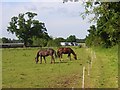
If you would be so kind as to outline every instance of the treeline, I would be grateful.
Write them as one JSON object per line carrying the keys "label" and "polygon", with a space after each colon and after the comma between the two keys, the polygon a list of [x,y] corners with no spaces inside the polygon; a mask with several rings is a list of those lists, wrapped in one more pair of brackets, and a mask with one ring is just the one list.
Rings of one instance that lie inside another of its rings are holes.
{"label": "treeline", "polygon": [[12,17],[10,23],[9,21],[9,26],[7,27],[7,31],[11,33],[16,35],[17,39],[18,37],[20,41],[24,43],[24,46],[39,46],[43,47],[48,46],[60,46],[60,42],[82,42],[80,41],[84,42],[84,40],[82,39],[77,39],[75,35],[71,35],[66,38],[68,39],[61,38],[63,37],[57,38],[53,38],[50,36],[49,35],[47,32],[47,27],[46,29],[45,23],[42,22],[38,20],[35,20],[34,17],[38,15],[35,13],[29,12],[25,12],[27,13],[21,13],[17,16],[14,16]]}
{"label": "treeline", "polygon": [[[75,37],[77,36],[73,35],[68,36],[66,39],[65,39],[61,37],[55,38],[49,37],[49,39],[46,39],[46,37],[40,38],[32,38],[30,43],[29,41],[27,45],[28,46],[36,46],[43,47],[48,46],[49,47],[60,46],[60,42],[71,42],[84,43],[85,41],[85,39],[79,39]],[[3,37],[3,38],[0,39],[0,43],[24,43],[24,41],[20,40],[12,39]]]}
{"label": "treeline", "polygon": [[4,38],[0,38],[0,43],[24,43],[20,40],[18,40],[9,38],[3,37]]}
{"label": "treeline", "polygon": [[87,15],[92,14],[96,15],[90,20],[93,21],[94,21],[98,24],[90,26],[90,29],[88,31],[89,33],[87,37],[86,38],[86,45],[89,46],[96,46],[101,45],[105,47],[111,47],[119,43],[117,42],[120,42],[120,1],[118,2],[102,2],[98,1],[100,2],[86,2],[85,5],[86,12],[85,12],[82,14],[85,19],[86,14]]}

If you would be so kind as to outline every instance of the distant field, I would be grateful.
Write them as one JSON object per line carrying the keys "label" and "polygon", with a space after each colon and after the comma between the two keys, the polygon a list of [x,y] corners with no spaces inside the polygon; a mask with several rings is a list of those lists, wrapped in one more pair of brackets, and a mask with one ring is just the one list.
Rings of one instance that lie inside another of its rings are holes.
{"label": "distant field", "polygon": [[[43,60],[43,63],[44,64],[35,64],[35,60],[34,59],[39,48],[23,48],[3,49],[2,52],[2,87],[5,88],[52,88],[66,88],[64,87],[70,88],[74,87],[75,88],[81,88],[82,86],[82,78],[83,66],[85,66],[86,67],[85,72],[85,88],[117,88],[118,86],[118,68],[117,51],[117,47],[115,47],[111,49],[93,48],[94,49],[89,48],[85,48],[71,47],[76,53],[78,57],[78,60],[74,60],[73,58],[73,56],[71,62],[68,58],[67,60],[67,55],[65,55],[63,56],[63,60],[60,64],[59,59],[56,59],[56,63],[54,64],[50,64],[50,57],[47,57],[47,63],[46,65]],[[57,48],[53,48],[56,50],[57,50]],[[92,66],[91,64],[92,61]]]}

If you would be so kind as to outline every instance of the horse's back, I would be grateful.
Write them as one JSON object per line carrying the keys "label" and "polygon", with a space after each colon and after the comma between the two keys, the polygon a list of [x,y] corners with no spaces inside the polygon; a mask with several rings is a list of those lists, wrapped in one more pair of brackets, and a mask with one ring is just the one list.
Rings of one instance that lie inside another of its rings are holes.
{"label": "horse's back", "polygon": [[65,53],[63,54],[71,53],[72,49],[69,47],[62,47],[58,49],[58,52]]}

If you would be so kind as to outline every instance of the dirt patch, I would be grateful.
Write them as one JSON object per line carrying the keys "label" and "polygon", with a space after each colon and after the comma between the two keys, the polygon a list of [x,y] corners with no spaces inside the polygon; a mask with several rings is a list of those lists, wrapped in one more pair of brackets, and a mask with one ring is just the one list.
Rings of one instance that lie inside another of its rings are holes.
{"label": "dirt patch", "polygon": [[57,85],[54,86],[56,87],[67,88],[74,87],[79,84],[79,82],[81,78],[79,75],[75,74],[74,74],[72,75],[71,75],[67,77],[63,77],[59,78],[58,82],[57,80]]}

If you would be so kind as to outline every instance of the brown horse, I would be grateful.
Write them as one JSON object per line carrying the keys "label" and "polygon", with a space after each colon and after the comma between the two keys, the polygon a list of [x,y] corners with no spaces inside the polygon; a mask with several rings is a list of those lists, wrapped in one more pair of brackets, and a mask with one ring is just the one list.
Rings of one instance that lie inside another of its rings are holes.
{"label": "brown horse", "polygon": [[46,62],[46,58],[44,57],[49,56],[51,56],[51,65],[53,60],[53,63],[55,63],[55,60],[53,55],[54,53],[56,58],[57,57],[56,52],[56,51],[50,48],[49,48],[44,50],[40,50],[37,52],[37,56],[35,57],[36,65],[38,63],[39,59],[38,59],[40,56],[40,64],[42,64],[42,56],[44,58],[45,64]]}
{"label": "brown horse", "polygon": [[62,54],[68,54],[68,56],[70,59],[71,61],[71,52],[73,55],[75,60],[77,60],[77,56],[73,50],[71,48],[67,47],[62,47],[57,50],[57,54],[60,59],[61,62]]}

